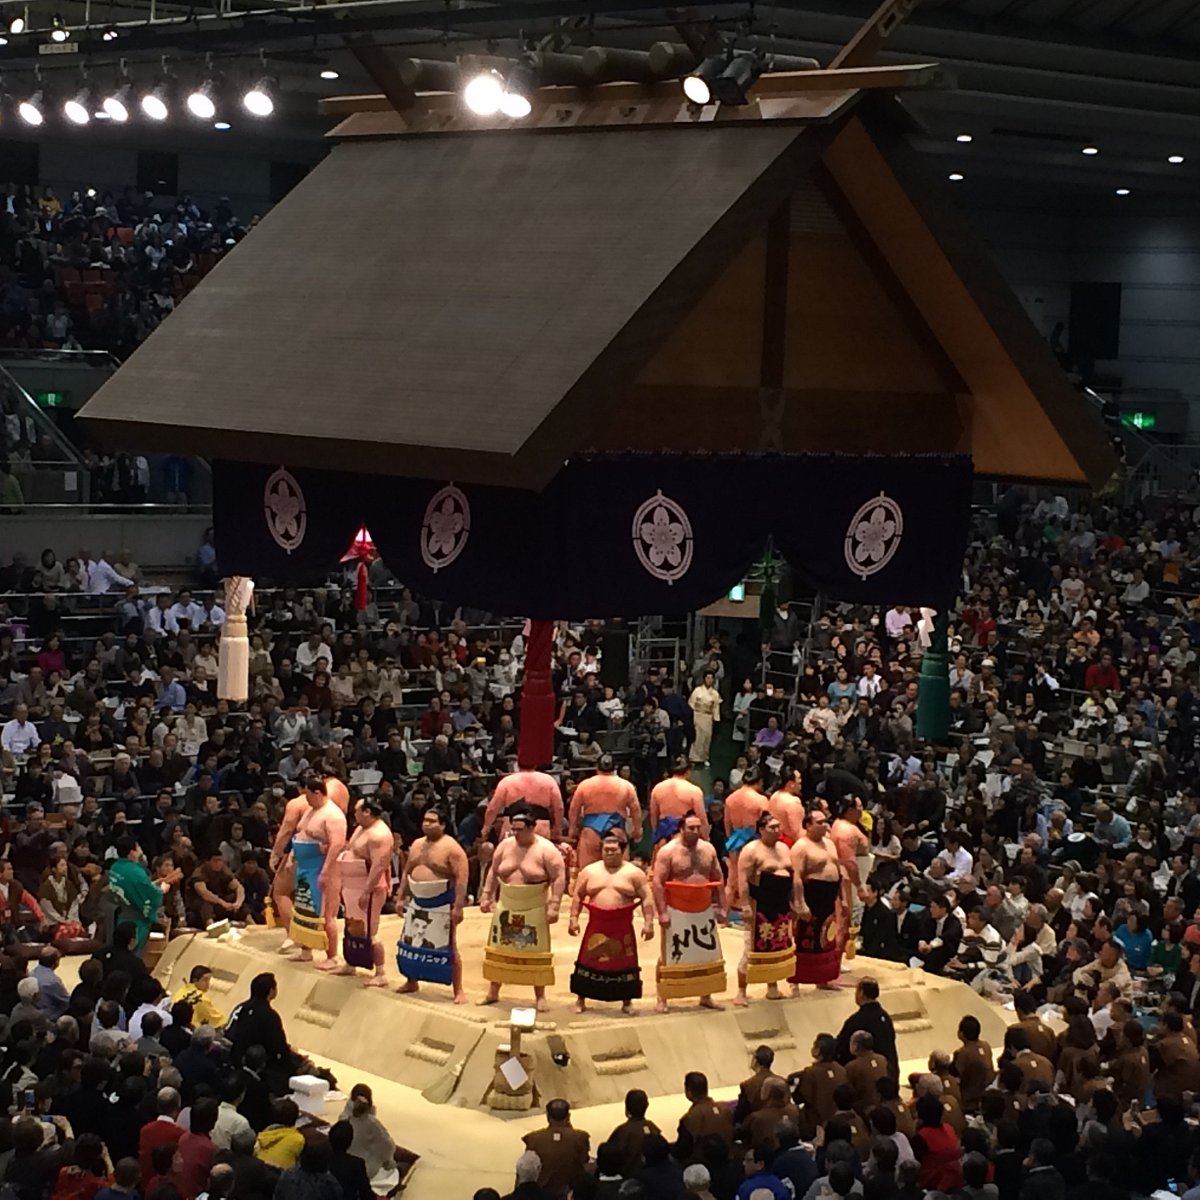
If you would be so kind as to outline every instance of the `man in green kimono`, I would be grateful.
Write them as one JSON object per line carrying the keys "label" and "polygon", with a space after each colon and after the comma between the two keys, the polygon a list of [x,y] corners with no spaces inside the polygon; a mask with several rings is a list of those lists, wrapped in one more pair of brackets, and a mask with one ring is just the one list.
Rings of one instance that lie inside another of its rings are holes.
{"label": "man in green kimono", "polygon": [[145,945],[152,927],[158,922],[162,906],[162,892],[152,879],[144,863],[142,850],[132,836],[124,835],[116,841],[117,858],[111,864],[108,874],[108,886],[117,906],[114,923],[125,921],[132,923],[138,932],[133,949],[138,952]]}

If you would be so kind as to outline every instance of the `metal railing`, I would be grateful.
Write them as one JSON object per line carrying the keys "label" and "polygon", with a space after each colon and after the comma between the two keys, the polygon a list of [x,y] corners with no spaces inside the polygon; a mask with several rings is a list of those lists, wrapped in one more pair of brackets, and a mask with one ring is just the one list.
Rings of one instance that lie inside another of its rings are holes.
{"label": "metal railing", "polygon": [[25,389],[0,362],[0,397],[15,404],[17,414],[22,418],[22,424],[31,419],[40,437],[44,435],[49,437],[60,452],[66,456],[67,462],[82,463],[82,457],[79,451],[37,404]]}
{"label": "metal railing", "polygon": [[1136,464],[1129,471],[1126,482],[1126,494],[1129,499],[1143,499],[1148,496],[1195,488],[1200,474],[1200,443],[1152,443]]}

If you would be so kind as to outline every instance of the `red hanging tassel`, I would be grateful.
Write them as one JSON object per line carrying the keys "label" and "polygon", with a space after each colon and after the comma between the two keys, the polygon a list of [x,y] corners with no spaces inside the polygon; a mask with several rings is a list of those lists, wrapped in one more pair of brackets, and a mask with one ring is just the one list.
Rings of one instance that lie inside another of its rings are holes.
{"label": "red hanging tassel", "polygon": [[355,609],[360,612],[366,609],[369,601],[368,576],[368,567],[378,556],[377,551],[368,529],[364,526],[357,531],[348,550],[341,558],[341,562],[357,561],[358,565],[356,582]]}

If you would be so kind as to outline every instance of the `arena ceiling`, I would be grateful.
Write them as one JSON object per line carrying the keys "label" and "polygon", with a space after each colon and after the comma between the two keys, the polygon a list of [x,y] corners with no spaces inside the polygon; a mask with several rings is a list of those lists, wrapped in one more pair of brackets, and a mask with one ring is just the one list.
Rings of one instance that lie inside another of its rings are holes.
{"label": "arena ceiling", "polygon": [[[920,126],[913,143],[947,172],[965,175],[964,188],[1019,194],[1036,191],[1112,198],[1117,186],[1184,202],[1200,184],[1200,4],[1195,0],[925,0],[885,45],[880,62],[942,62],[955,86],[905,98]],[[229,73],[253,73],[262,52],[288,94],[279,116],[291,132],[318,133],[332,123],[318,114],[317,99],[341,92],[378,91],[346,47],[346,36],[369,37],[392,57],[445,57],[490,51],[507,55],[551,37],[567,49],[592,44],[645,49],[659,39],[677,39],[677,21],[715,21],[724,30],[749,36],[765,49],[829,60],[875,7],[875,0],[791,0],[693,5],[684,10],[630,0],[365,0],[316,5],[288,0],[218,0],[208,7],[149,0],[68,2],[0,0],[0,20],[27,10],[34,33],[12,38],[0,50],[5,91],[13,92],[36,65],[46,78],[77,73],[82,62],[98,77],[124,57],[135,75],[156,69],[163,58],[181,78],[202,68],[206,54]],[[67,54],[38,52],[54,14],[74,29]],[[106,44],[100,35],[111,24],[120,38]],[[320,80],[319,71],[333,69],[341,76],[336,82]],[[1085,145],[1100,149],[1098,155],[1082,156]]]}

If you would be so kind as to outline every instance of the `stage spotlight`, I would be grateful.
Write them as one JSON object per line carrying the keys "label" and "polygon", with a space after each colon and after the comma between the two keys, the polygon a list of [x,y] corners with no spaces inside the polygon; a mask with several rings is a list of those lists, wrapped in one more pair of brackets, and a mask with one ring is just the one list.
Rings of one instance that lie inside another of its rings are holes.
{"label": "stage spotlight", "polygon": [[1097,156],[1100,152],[1098,147],[1089,145],[1082,148],[1081,153],[1086,156]]}
{"label": "stage spotlight", "polygon": [[325,69],[320,72],[320,79],[330,81],[336,80],[340,77],[338,71],[331,69]]}
{"label": "stage spotlight", "polygon": [[964,132],[957,135],[956,141],[961,144],[970,144],[973,140],[973,135]]}
{"label": "stage spotlight", "polygon": [[44,120],[43,103],[44,99],[43,92],[40,88],[30,96],[21,101],[18,106],[18,112],[21,119],[31,126],[41,126]]}
{"label": "stage spotlight", "polygon": [[529,115],[532,107],[529,94],[533,87],[533,77],[528,67],[519,63],[509,74],[500,103],[500,111],[506,116],[512,119],[523,119]]}
{"label": "stage spotlight", "polygon": [[75,95],[67,99],[63,105],[63,111],[68,120],[78,126],[86,125],[91,119],[90,92],[87,87],[83,85]]}
{"label": "stage spotlight", "polygon": [[734,54],[724,70],[713,83],[711,90],[716,99],[724,106],[736,107],[747,105],[749,92],[763,72],[765,62],[760,56],[752,52]]}
{"label": "stage spotlight", "polygon": [[251,88],[245,92],[242,98],[243,107],[252,115],[261,118],[271,116],[275,108],[273,96],[275,89],[275,84],[273,80],[267,77],[263,77]]}
{"label": "stage spotlight", "polygon": [[56,14],[52,20],[52,27],[50,35],[53,41],[60,43],[65,42],[70,36],[70,31],[66,28],[60,15]]}
{"label": "stage spotlight", "polygon": [[201,119],[210,120],[215,116],[216,106],[213,97],[216,87],[215,83],[212,79],[208,79],[188,95],[186,102],[189,112],[194,116]]}
{"label": "stage spotlight", "polygon": [[504,83],[499,73],[493,70],[486,70],[475,75],[467,84],[463,92],[463,100],[470,111],[480,116],[494,116],[500,111],[505,92]]}
{"label": "stage spotlight", "polygon": [[118,39],[119,35],[118,29],[114,25],[109,25],[104,30],[102,34],[102,40],[106,42],[110,42]]}
{"label": "stage spotlight", "polygon": [[216,121],[213,126],[214,130],[223,132],[231,129],[230,123],[225,121]]}
{"label": "stage spotlight", "polygon": [[116,91],[104,98],[102,108],[105,114],[111,119],[120,123],[127,122],[129,115],[129,109],[130,95],[132,88],[130,83],[123,83]]}
{"label": "stage spotlight", "polygon": [[8,32],[13,35],[19,35],[25,32],[26,26],[26,18],[22,15],[18,15],[9,20],[8,27]]}
{"label": "stage spotlight", "polygon": [[1168,164],[1177,165],[1182,164],[1185,160],[1184,155],[1173,154],[1167,157]]}
{"label": "stage spotlight", "polygon": [[141,97],[140,106],[143,113],[149,118],[155,121],[164,121],[170,113],[167,100],[168,90],[165,83],[159,83]]}
{"label": "stage spotlight", "polygon": [[715,55],[706,59],[690,74],[684,78],[682,85],[685,96],[692,103],[701,106],[711,103],[714,97],[713,85],[728,65],[728,59],[722,55]]}

